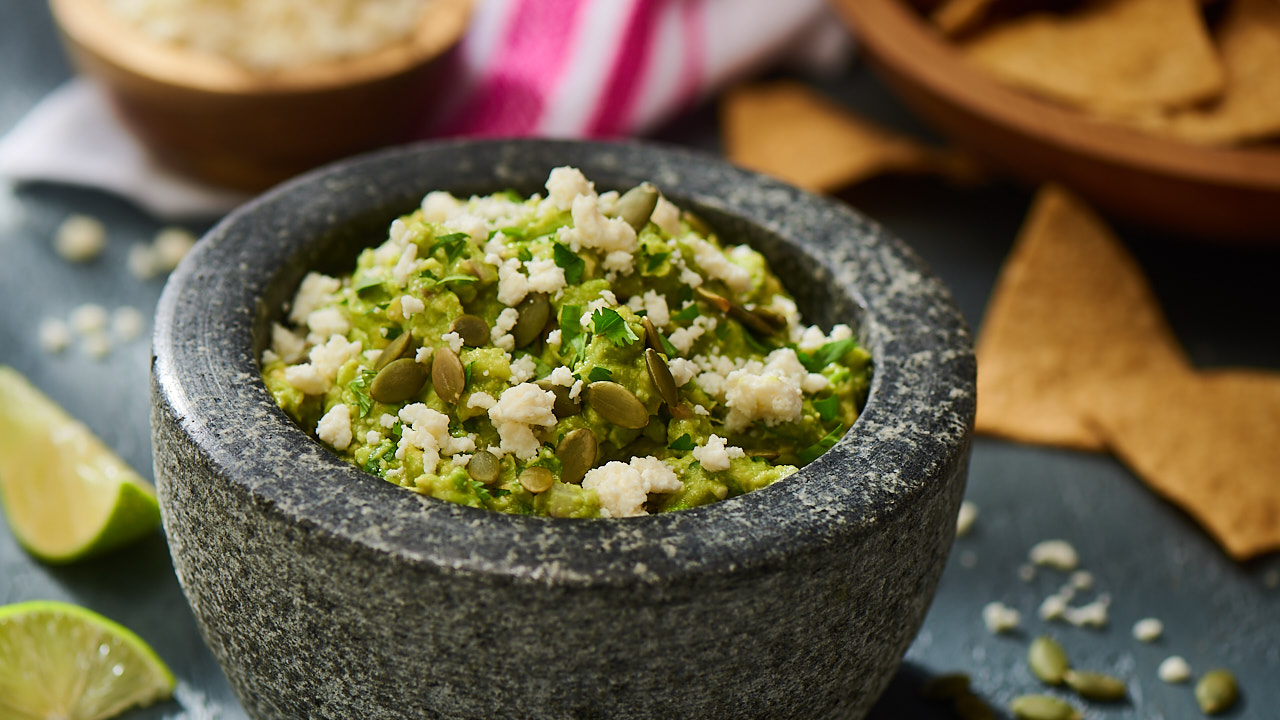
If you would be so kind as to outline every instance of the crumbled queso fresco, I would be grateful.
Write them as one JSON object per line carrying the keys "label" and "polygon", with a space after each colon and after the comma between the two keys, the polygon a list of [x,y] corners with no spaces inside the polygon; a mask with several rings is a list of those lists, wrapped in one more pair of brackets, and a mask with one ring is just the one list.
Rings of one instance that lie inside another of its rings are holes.
{"label": "crumbled queso fresco", "polygon": [[747,246],[725,247],[697,217],[683,212],[647,183],[624,193],[598,192],[580,171],[564,166],[551,171],[544,196],[523,198],[511,192],[467,199],[432,191],[416,211],[392,222],[385,243],[361,252],[353,274],[338,278],[310,272],[303,280],[261,359],[265,382],[282,409],[341,457],[386,480],[439,499],[499,511],[567,517],[622,517],[695,507],[755,490],[786,477],[830,448],[854,422],[869,385],[870,360],[847,326],[808,327],[761,255]]}

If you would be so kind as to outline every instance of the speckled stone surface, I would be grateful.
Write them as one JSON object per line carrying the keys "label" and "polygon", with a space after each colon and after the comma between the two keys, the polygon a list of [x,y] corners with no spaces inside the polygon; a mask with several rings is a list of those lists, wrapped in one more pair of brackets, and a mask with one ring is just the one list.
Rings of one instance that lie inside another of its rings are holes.
{"label": "speckled stone surface", "polygon": [[[974,363],[969,332],[946,291],[909,250],[848,208],[696,154],[650,146],[537,141],[429,144],[361,158],[285,185],[233,214],[211,232],[167,284],[157,316],[151,385],[155,467],[165,525],[177,574],[206,640],[248,712],[256,718],[532,718],[751,717],[860,718],[883,690],[923,619],[951,543],[968,462],[974,404]],[[623,520],[580,521],[501,515],[420,497],[348,466],[305,435],[274,404],[259,377],[257,362],[272,320],[308,268],[342,271],[360,248],[382,240],[387,222],[434,188],[467,195],[505,188],[537,192],[551,167],[579,166],[603,191],[651,179],[674,201],[701,213],[730,242],[746,241],[764,252],[811,322],[854,324],[876,363],[867,409],[843,440],[801,472],[761,491],[696,510]]]}

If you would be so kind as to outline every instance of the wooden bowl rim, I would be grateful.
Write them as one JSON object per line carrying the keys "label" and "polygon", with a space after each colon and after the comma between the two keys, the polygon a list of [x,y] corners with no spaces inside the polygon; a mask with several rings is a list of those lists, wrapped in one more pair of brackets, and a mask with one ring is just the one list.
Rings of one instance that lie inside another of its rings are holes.
{"label": "wooden bowl rim", "polygon": [[242,95],[263,95],[314,92],[349,86],[393,76],[441,55],[461,39],[471,12],[472,0],[434,0],[425,7],[413,32],[406,38],[367,54],[269,71],[254,71],[229,59],[210,53],[195,52],[157,41],[113,13],[102,0],[49,0],[54,18],[69,41],[134,75],[167,85],[219,94]]}
{"label": "wooden bowl rim", "polygon": [[1208,147],[1184,143],[1096,120],[1006,86],[969,64],[927,21],[899,0],[832,0],[858,39],[878,61],[949,103],[1005,129],[1102,162],[1139,168],[1155,173],[1200,182],[1280,193],[1280,150]]}

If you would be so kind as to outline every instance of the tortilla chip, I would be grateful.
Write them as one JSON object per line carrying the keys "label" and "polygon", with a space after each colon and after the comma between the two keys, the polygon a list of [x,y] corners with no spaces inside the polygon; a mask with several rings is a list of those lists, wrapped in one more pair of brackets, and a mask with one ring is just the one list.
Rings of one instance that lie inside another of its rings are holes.
{"label": "tortilla chip", "polygon": [[957,153],[933,149],[906,136],[878,126],[856,116],[797,82],[786,81],[736,88],[728,92],[721,107],[726,153],[732,162],[817,192],[830,192],[883,173],[938,173],[958,181],[971,180],[978,175],[976,163]]}
{"label": "tortilla chip", "polygon": [[1233,0],[1216,30],[1215,35],[1226,71],[1226,84],[1223,96],[1207,108],[1186,110],[1171,117],[1163,129],[1185,140],[1202,143],[1227,144],[1280,136],[1280,3],[1275,0]]}
{"label": "tortilla chip", "polygon": [[995,286],[977,342],[978,376],[977,431],[1016,440],[1095,450],[1104,448],[1102,441],[1077,410],[1084,380],[1122,378],[1132,373],[1185,369],[1190,366],[1138,264],[1099,218],[1083,202],[1062,188],[1049,185],[1041,189]]}
{"label": "tortilla chip", "polygon": [[1280,547],[1280,373],[1257,371],[1216,371],[1193,374],[1183,370],[1128,378],[1121,386],[1113,382],[1094,384],[1082,409],[1118,456],[1148,485],[1181,507],[1207,529],[1231,556],[1240,561]]}
{"label": "tortilla chip", "polygon": [[1224,72],[1205,27],[1197,0],[1093,0],[1072,14],[1038,13],[1024,15],[992,26],[959,44],[965,56],[1003,81],[1050,99],[1103,116],[1147,115],[1157,110],[1184,106],[1216,97],[1224,87]]}

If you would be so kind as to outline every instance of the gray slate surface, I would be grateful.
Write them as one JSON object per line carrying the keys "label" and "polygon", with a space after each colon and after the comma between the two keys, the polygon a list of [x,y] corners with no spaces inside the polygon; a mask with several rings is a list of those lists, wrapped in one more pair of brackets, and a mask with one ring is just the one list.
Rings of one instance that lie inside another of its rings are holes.
{"label": "gray slate surface", "polygon": [[[977,690],[997,705],[1038,687],[1022,661],[1028,637],[1047,631],[1059,637],[1077,664],[1118,673],[1130,679],[1130,703],[1091,707],[1089,718],[1198,718],[1189,687],[1165,685],[1154,678],[1155,668],[1167,654],[1182,654],[1196,671],[1223,664],[1237,670],[1245,701],[1227,717],[1269,719],[1280,713],[1280,588],[1267,586],[1267,575],[1280,572],[1280,554],[1242,565],[1232,563],[1184,513],[1146,490],[1126,469],[1110,457],[979,439],[973,454],[968,494],[983,512],[972,535],[958,541],[925,626],[871,718],[951,718],[950,711],[918,699],[918,687],[931,675],[961,669],[973,674]],[[130,304],[149,312],[160,294],[161,280],[138,283],[124,269],[129,244],[149,239],[161,224],[123,202],[91,191],[39,186],[0,190],[0,362],[15,366],[112,444],[133,465],[149,475],[151,463],[147,429],[147,348],[144,340],[121,348],[99,363],[75,349],[53,358],[37,350],[30,318],[65,314],[79,303]],[[29,559],[0,528],[0,603],[45,598],[78,602],[130,626],[154,646],[179,677],[179,701],[124,715],[125,720],[245,720],[220,671],[200,641],[159,535],[108,558],[81,566],[47,568]],[[1246,366],[1280,368],[1280,295],[1274,291],[1280,248],[1228,249],[1120,228],[1157,288],[1170,319],[1194,360],[1203,367]],[[971,325],[978,326],[987,295],[1028,203],[1028,192],[1002,183],[964,192],[920,181],[882,180],[844,196],[917,249],[950,286]],[[12,126],[31,105],[70,73],[43,3],[10,0],[0,3],[0,133]],[[1031,544],[1051,536],[1072,540],[1100,590],[1112,594],[1111,626],[1101,632],[1046,624],[1033,617],[1039,601],[1065,580],[1059,573],[1042,572],[1032,584],[1019,581],[1016,571]],[[59,221],[72,211],[92,213],[107,222],[112,232],[107,253],[89,266],[68,266],[53,253],[49,237]],[[840,101],[902,129],[921,130],[862,66],[818,84]],[[658,134],[666,140],[712,149],[718,145],[712,109],[682,117]],[[1028,616],[1022,636],[991,637],[981,625],[980,610],[989,600],[1004,600]],[[1157,616],[1167,625],[1163,640],[1144,646],[1129,636],[1134,620]]]}

